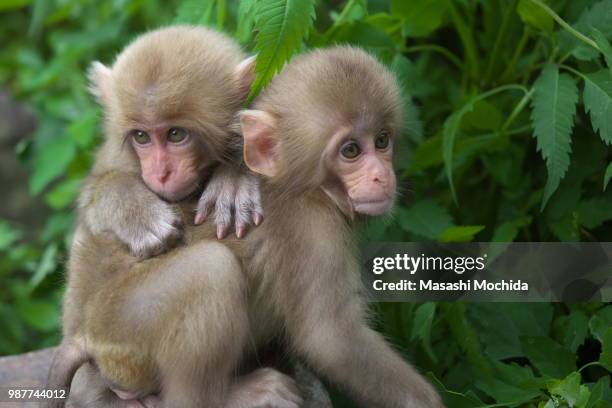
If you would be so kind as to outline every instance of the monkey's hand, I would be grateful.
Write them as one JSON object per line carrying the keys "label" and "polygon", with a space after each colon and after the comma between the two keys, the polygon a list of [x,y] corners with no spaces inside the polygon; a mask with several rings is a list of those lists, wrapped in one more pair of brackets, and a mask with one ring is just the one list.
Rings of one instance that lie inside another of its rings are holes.
{"label": "monkey's hand", "polygon": [[261,368],[239,379],[237,383],[232,386],[227,408],[298,408],[302,405],[303,401],[297,386],[292,378],[272,368]]}
{"label": "monkey's hand", "polygon": [[163,252],[177,243],[182,235],[180,214],[172,205],[164,201],[146,187],[136,175],[117,172],[110,172],[105,174],[92,177],[83,189],[79,202],[82,218],[93,233],[110,232],[115,234],[120,240],[126,244],[133,255],[143,258],[147,258]]}
{"label": "monkey's hand", "polygon": [[202,224],[214,209],[214,220],[217,227],[217,238],[222,239],[227,235],[233,218],[237,237],[241,238],[246,234],[247,228],[250,224],[259,225],[263,219],[263,211],[261,205],[259,178],[255,174],[242,172],[237,166],[222,165],[214,172],[199,201],[196,209],[195,224]]}

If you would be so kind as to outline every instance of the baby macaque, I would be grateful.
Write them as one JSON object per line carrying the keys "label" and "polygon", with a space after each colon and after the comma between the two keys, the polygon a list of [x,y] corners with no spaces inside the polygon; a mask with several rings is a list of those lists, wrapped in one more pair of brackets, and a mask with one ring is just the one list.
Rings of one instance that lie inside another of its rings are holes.
{"label": "baby macaque", "polygon": [[240,159],[233,156],[235,148],[227,127],[247,95],[253,76],[254,58],[247,58],[234,42],[222,34],[203,28],[180,26],[154,31],[140,37],[121,53],[111,68],[95,62],[90,72],[92,90],[104,108],[106,128],[105,142],[99,151],[90,176],[79,199],[81,222],[94,233],[111,231],[137,256],[146,257],[165,251],[181,237],[181,219],[173,204],[200,192],[207,178],[213,174],[200,200],[198,224],[214,209],[219,239],[227,235],[234,208],[237,236],[243,237],[252,216],[257,224],[262,218],[256,179],[239,168]]}
{"label": "baby macaque", "polygon": [[337,47],[313,51],[293,59],[256,100],[252,109],[242,112],[240,116],[244,145],[244,162],[253,171],[267,176],[262,185],[263,206],[266,211],[266,222],[242,242],[229,241],[238,248],[252,287],[251,325],[256,339],[265,339],[272,327],[281,328],[290,347],[311,368],[342,388],[362,407],[443,407],[442,402],[433,387],[395,352],[367,323],[367,313],[351,226],[356,216],[381,216],[392,208],[396,192],[396,180],[392,164],[393,148],[402,126],[400,89],[390,72],[366,52],[351,47]]}

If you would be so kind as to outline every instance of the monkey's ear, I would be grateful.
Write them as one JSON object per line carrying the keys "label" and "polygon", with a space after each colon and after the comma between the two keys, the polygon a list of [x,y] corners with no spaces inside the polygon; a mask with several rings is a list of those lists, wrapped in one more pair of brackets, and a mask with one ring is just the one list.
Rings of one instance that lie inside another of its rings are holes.
{"label": "monkey's ear", "polygon": [[256,56],[250,56],[242,61],[236,66],[234,74],[238,82],[241,95],[245,100],[249,93],[251,85],[255,78],[255,74]]}
{"label": "monkey's ear", "polygon": [[101,104],[105,105],[108,103],[111,96],[112,88],[112,70],[100,62],[96,61],[91,64],[91,65],[88,71],[88,76],[90,84],[89,87],[90,91],[98,100]]}
{"label": "monkey's ear", "polygon": [[240,120],[241,128],[244,140],[244,159],[246,164],[252,171],[272,178],[277,173],[278,151],[279,143],[276,125],[274,118],[268,112],[257,110],[246,110],[240,113]]}

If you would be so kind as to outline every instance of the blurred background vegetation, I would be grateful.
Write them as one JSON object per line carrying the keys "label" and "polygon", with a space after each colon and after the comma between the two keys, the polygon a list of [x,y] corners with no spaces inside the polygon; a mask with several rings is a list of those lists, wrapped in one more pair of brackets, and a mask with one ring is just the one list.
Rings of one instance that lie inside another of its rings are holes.
{"label": "blurred background vegetation", "polygon": [[[392,219],[363,226],[363,239],[394,241],[428,240],[447,241],[612,241],[612,191],[606,191],[612,172],[612,0],[359,0],[337,1],[285,0],[105,0],[0,0],[0,180],[3,192],[0,219],[0,356],[55,345],[59,340],[59,306],[63,288],[63,274],[75,216],[74,201],[100,138],[99,109],[88,93],[85,72],[92,60],[108,63],[138,33],[175,22],[210,25],[233,35],[247,50],[258,53],[258,75],[253,97],[294,52],[341,42],[366,47],[397,73],[406,96],[407,130],[401,139],[397,165],[404,193]],[[612,304],[472,304],[428,303],[420,304],[377,304],[377,325],[402,352],[440,386],[449,407],[612,407],[609,375],[612,368]],[[337,394],[337,406],[350,406]]]}

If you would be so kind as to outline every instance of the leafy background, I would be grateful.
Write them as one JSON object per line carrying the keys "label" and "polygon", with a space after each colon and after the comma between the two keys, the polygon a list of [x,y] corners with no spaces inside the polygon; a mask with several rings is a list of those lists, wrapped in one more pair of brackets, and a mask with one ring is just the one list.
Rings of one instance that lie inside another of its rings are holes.
{"label": "leafy background", "polygon": [[[396,73],[406,94],[408,126],[401,140],[397,166],[404,194],[392,219],[363,225],[363,239],[395,241],[427,240],[450,241],[612,241],[612,186],[607,189],[612,173],[612,0],[357,0],[339,1],[283,0],[246,0],[239,3],[222,0],[1,0],[0,5],[0,84],[36,115],[37,128],[15,145],[15,154],[29,172],[26,188],[32,200],[44,203],[33,216],[5,216],[0,227],[0,354],[13,354],[56,344],[59,339],[58,314],[67,248],[71,238],[74,199],[92,160],[92,152],[100,140],[99,110],[87,92],[84,73],[91,60],[111,62],[114,55],[140,32],[179,21],[213,26],[234,36],[248,50],[258,54],[258,74],[252,97],[261,89],[292,55],[305,49],[337,43],[352,43],[369,49]],[[612,407],[612,304],[476,304],[428,302],[423,304],[395,303],[377,304],[377,325],[399,349],[439,386],[449,407]],[[337,392],[333,393],[337,406],[352,406]]]}

